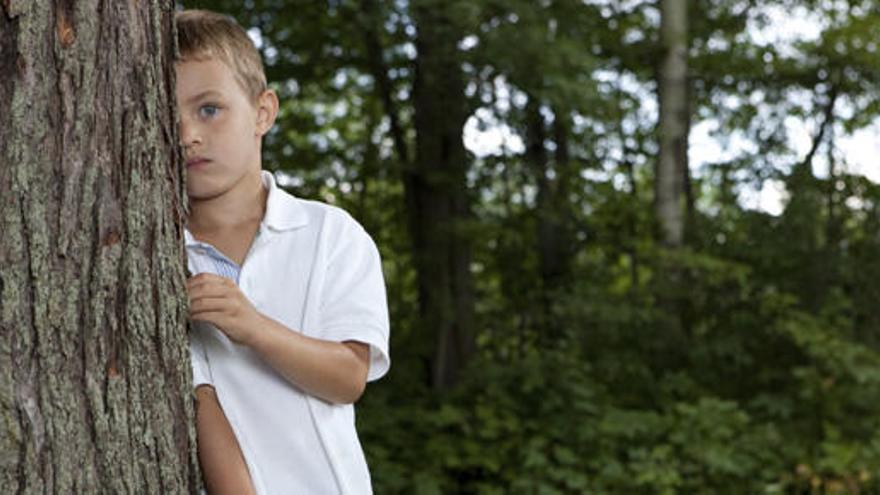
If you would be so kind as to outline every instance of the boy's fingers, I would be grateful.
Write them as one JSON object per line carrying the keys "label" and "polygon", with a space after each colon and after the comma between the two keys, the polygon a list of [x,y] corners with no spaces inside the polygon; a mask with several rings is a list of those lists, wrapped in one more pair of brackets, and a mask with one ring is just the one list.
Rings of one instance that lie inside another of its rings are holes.
{"label": "boy's fingers", "polygon": [[229,297],[233,294],[228,287],[215,284],[200,284],[188,289],[187,292],[189,298],[191,302],[194,300],[207,297]]}
{"label": "boy's fingers", "polygon": [[230,279],[211,273],[203,272],[186,280],[186,284],[188,288],[200,285],[207,284],[234,285]]}
{"label": "boy's fingers", "polygon": [[195,315],[191,315],[191,319],[194,321],[199,321],[212,324],[222,331],[222,323],[224,319],[222,312],[218,311],[205,311]]}
{"label": "boy's fingers", "polygon": [[229,303],[228,299],[224,298],[202,298],[192,302],[190,305],[190,316],[193,317],[205,313],[216,312],[220,313],[229,309],[231,305]]}
{"label": "boy's fingers", "polygon": [[211,280],[223,282],[231,282],[231,280],[227,277],[212,273],[208,272],[203,272],[189,278],[188,281],[204,281]]}

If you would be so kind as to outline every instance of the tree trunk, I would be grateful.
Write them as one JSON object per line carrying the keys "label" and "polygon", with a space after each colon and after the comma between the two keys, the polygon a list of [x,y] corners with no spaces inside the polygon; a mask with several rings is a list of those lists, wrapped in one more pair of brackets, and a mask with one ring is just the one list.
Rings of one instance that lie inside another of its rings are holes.
{"label": "tree trunk", "polygon": [[661,229],[661,238],[667,246],[675,248],[682,246],[684,235],[684,214],[683,193],[688,166],[688,142],[689,124],[688,81],[687,0],[661,0],[661,43],[663,51],[658,80],[659,106],[659,155],[655,180],[655,191],[656,213]]}
{"label": "tree trunk", "polygon": [[[685,178],[688,173],[688,140],[689,128],[688,81],[688,39],[687,0],[661,0],[661,23],[660,32],[662,57],[658,73],[659,119],[659,155],[656,167],[655,182],[655,213],[660,229],[660,240],[665,247],[677,252],[683,245],[685,237],[685,213],[686,203],[691,200],[683,193],[688,182]],[[675,368],[686,364],[688,357],[686,352],[691,335],[691,324],[688,318],[690,302],[686,294],[687,283],[681,260],[673,256],[668,259],[661,259],[660,269],[663,275],[657,279],[658,306],[666,310],[666,367]]]}
{"label": "tree trunk", "polygon": [[183,183],[173,102],[173,2],[156,0],[139,2],[47,0],[2,0],[0,18],[0,252],[0,485],[3,493],[193,493],[200,488],[193,433],[191,375],[186,337],[183,257],[181,243]]}
{"label": "tree trunk", "polygon": [[555,319],[553,305],[559,294],[567,291],[570,280],[571,259],[575,251],[568,202],[568,187],[574,179],[570,173],[570,163],[567,118],[564,112],[555,109],[556,114],[552,126],[552,135],[555,146],[552,162],[546,144],[548,136],[546,123],[540,111],[541,102],[531,95],[526,108],[526,151],[525,158],[534,176],[537,188],[535,210],[536,247],[540,285],[541,337],[548,342],[558,341],[560,326]]}
{"label": "tree trunk", "polygon": [[554,178],[544,174],[544,183],[538,192],[541,211],[539,215],[539,236],[541,259],[541,271],[546,294],[559,290],[567,291],[570,280],[572,259],[575,252],[575,241],[573,233],[573,221],[570,204],[569,191],[575,180],[570,154],[569,134],[570,130],[568,113],[558,108],[554,108],[555,117],[552,127],[555,146],[554,157]]}
{"label": "tree trunk", "polygon": [[409,209],[417,270],[422,319],[436,339],[432,362],[432,382],[437,389],[447,388],[455,383],[460,370],[474,350],[473,309],[469,237],[463,228],[470,215],[466,181],[467,158],[462,139],[462,131],[467,114],[464,96],[464,85],[457,48],[460,36],[451,13],[452,6],[443,2],[424,0],[412,3],[418,34],[416,46],[418,54],[414,87],[414,118],[417,137],[415,161],[411,166],[414,179],[406,184],[414,190],[407,195],[413,200]]}

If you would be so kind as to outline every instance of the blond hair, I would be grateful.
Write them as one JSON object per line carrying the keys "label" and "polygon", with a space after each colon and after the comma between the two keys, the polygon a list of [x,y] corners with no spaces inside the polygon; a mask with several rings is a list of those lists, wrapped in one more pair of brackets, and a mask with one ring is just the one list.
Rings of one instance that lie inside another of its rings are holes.
{"label": "blond hair", "polygon": [[258,97],[268,88],[263,65],[259,52],[245,30],[230,16],[204,10],[185,10],[176,13],[177,37],[181,60],[195,60],[216,59],[221,61],[231,68],[237,81],[254,102]]}

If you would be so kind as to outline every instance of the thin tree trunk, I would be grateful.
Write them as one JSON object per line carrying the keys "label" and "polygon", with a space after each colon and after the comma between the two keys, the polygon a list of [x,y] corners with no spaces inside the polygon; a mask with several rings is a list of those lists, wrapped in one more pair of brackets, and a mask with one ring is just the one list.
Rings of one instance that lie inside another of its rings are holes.
{"label": "thin tree trunk", "polygon": [[467,116],[463,81],[457,49],[460,34],[454,24],[449,4],[428,0],[413,2],[413,10],[418,32],[416,47],[418,55],[414,88],[414,118],[417,138],[415,159],[412,166],[415,181],[405,185],[414,189],[410,225],[413,230],[414,252],[418,273],[422,321],[435,337],[432,365],[432,381],[435,388],[442,389],[450,387],[457,381],[459,372],[474,351],[473,300],[470,266],[470,244],[467,233],[463,228],[470,215],[466,181],[467,158],[462,139],[462,130]]}
{"label": "thin tree trunk", "polygon": [[[688,142],[689,126],[688,83],[688,39],[687,0],[661,0],[661,23],[660,32],[662,57],[658,73],[659,119],[659,153],[655,177],[655,213],[660,229],[660,239],[663,245],[673,251],[677,251],[684,245],[686,221],[685,211],[690,198],[685,196],[686,177],[688,173]],[[664,277],[658,278],[659,286],[658,305],[664,309],[668,319],[666,333],[671,367],[680,366],[688,360],[685,350],[690,337],[689,300],[685,294],[686,274],[679,259],[674,257],[663,260],[661,268]]]}
{"label": "thin tree trunk", "polygon": [[398,109],[393,96],[393,83],[388,73],[388,68],[383,59],[383,49],[380,34],[383,18],[379,5],[376,0],[361,0],[361,22],[364,32],[364,40],[368,67],[375,80],[377,93],[381,100],[389,121],[390,131],[395,151],[401,163],[410,164],[410,154],[406,143],[405,132],[401,123]]}
{"label": "thin tree trunk", "polygon": [[540,112],[540,103],[532,96],[526,108],[526,158],[536,182],[537,189],[535,210],[536,224],[536,248],[539,263],[541,318],[542,336],[549,341],[556,341],[558,326],[553,314],[553,303],[559,292],[567,289],[574,241],[572,237],[571,219],[568,209],[568,185],[573,179],[569,174],[570,164],[568,130],[564,113],[557,110],[555,119],[552,125],[553,137],[556,146],[552,162],[546,146],[547,126]]}
{"label": "thin tree trunk", "polygon": [[548,176],[549,156],[545,143],[547,139],[547,131],[544,119],[540,112],[541,103],[531,94],[525,109],[525,131],[526,140],[525,159],[528,165],[537,189],[535,200],[536,234],[536,244],[535,249],[538,255],[539,274],[541,283],[541,292],[547,289],[553,269],[553,253],[555,242],[546,222],[551,219],[550,202],[551,196],[550,185],[551,181]]}
{"label": "thin tree trunk", "polygon": [[[634,161],[631,156],[633,151],[627,144],[627,135],[624,129],[622,115],[618,115],[615,127],[622,149],[622,161],[621,165],[631,188],[628,193],[630,204],[626,215],[627,239],[624,249],[630,261],[630,273],[631,285],[630,294],[634,296],[637,292],[641,284],[639,273],[640,267],[640,261],[637,238],[639,237],[639,190]],[[619,85],[615,91],[618,98],[623,99],[626,95]]]}
{"label": "thin tree trunk", "polygon": [[[640,262],[637,239],[639,234],[638,195],[638,188],[637,179],[635,173],[635,165],[631,159],[625,155],[623,165],[628,180],[631,186],[628,195],[631,201],[631,209],[628,213],[627,223],[628,237],[625,249],[630,261],[630,273],[631,287],[630,291],[631,295],[635,295],[638,291],[641,284],[639,273],[640,267]],[[621,138],[621,142],[625,141]]]}
{"label": "thin tree trunk", "polygon": [[181,238],[182,172],[177,153],[171,58],[173,54],[173,1],[114,2],[93,0],[4,0],[0,17],[0,276],[0,485],[3,493],[193,493],[200,487],[191,420],[192,416],[191,374],[186,336]]}
{"label": "thin tree trunk", "polygon": [[547,239],[543,257],[543,277],[546,282],[546,287],[551,290],[566,289],[569,283],[572,258],[575,252],[575,240],[573,236],[573,220],[570,208],[569,190],[575,182],[574,172],[571,161],[569,137],[570,133],[570,123],[568,113],[558,108],[554,108],[555,117],[552,128],[554,141],[556,146],[554,154],[554,167],[555,177],[549,178],[546,193],[547,212],[548,218],[543,222],[544,230],[541,237]]}
{"label": "thin tree trunk", "polygon": [[684,235],[684,206],[683,201],[684,177],[688,170],[688,138],[689,128],[688,81],[687,0],[661,0],[662,19],[661,24],[661,42],[663,51],[658,80],[659,106],[659,130],[660,142],[655,183],[656,214],[661,228],[661,238],[667,246],[675,248],[682,246]]}

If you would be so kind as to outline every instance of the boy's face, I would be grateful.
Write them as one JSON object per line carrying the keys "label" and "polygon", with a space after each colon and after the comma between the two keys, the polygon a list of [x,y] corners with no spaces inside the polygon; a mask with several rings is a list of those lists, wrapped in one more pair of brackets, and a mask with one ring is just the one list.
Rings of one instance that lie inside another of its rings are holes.
{"label": "boy's face", "polygon": [[176,63],[177,84],[176,93],[180,116],[180,130],[186,162],[188,195],[195,200],[211,199],[222,195],[260,175],[260,139],[271,127],[277,111],[277,99],[271,91],[265,92],[256,103],[252,101],[235,79],[233,72],[225,63],[214,59],[188,60]]}

